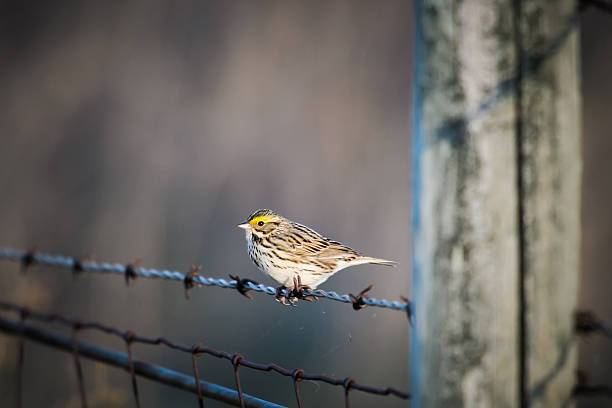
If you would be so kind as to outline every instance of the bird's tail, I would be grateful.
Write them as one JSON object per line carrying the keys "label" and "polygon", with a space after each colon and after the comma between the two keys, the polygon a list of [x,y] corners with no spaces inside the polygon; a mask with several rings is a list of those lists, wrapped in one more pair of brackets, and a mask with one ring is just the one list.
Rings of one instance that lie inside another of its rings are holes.
{"label": "bird's tail", "polygon": [[397,262],[387,260],[383,259],[368,257],[361,257],[358,262],[361,264],[361,263],[365,263],[381,265],[388,266],[396,266]]}

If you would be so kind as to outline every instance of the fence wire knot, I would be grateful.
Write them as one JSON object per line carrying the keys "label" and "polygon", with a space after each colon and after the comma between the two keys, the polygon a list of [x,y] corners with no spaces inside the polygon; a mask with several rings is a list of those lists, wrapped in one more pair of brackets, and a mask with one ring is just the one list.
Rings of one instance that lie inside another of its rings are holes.
{"label": "fence wire knot", "polygon": [[304,373],[304,370],[300,369],[294,369],[291,375],[294,380],[295,381],[297,382],[302,381],[302,378],[298,377],[301,376],[299,375]]}
{"label": "fence wire knot", "polygon": [[192,354],[196,356],[197,357],[201,356],[203,353],[204,352],[200,349],[203,347],[202,344],[198,343],[192,346]]}
{"label": "fence wire knot", "polygon": [[343,387],[345,391],[345,407],[348,408],[350,407],[349,398],[349,392],[351,388],[352,383],[356,382],[351,378],[350,377],[346,377],[343,382]]}
{"label": "fence wire knot", "polygon": [[253,296],[247,293],[248,291],[252,289],[249,285],[249,284],[258,285],[259,283],[258,282],[248,278],[240,279],[237,275],[235,276],[230,274],[229,277],[234,280],[236,281],[236,290],[242,295],[252,300]]}
{"label": "fence wire knot", "polygon": [[237,353],[233,355],[231,361],[233,366],[237,369],[240,364],[240,360],[244,359],[243,358],[243,356]]}
{"label": "fence wire knot", "polygon": [[125,341],[128,345],[132,343],[135,336],[135,333],[131,331],[128,331],[124,333],[123,337]]}

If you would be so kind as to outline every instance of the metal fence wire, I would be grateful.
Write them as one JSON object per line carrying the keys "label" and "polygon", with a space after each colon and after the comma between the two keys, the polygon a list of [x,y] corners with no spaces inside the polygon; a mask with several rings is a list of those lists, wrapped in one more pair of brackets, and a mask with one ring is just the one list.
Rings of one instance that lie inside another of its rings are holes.
{"label": "metal fence wire", "polygon": [[[318,374],[309,374],[300,369],[290,370],[273,363],[263,364],[248,360],[239,354],[222,351],[198,344],[190,346],[174,342],[163,337],[151,338],[138,335],[131,331],[123,331],[117,328],[100,323],[69,318],[59,314],[46,314],[31,310],[23,306],[8,302],[0,302],[0,310],[16,312],[19,316],[18,321],[0,317],[0,330],[19,336],[17,406],[22,407],[22,394],[23,364],[25,352],[24,341],[26,337],[73,353],[76,374],[82,407],[88,407],[80,359],[81,354],[101,362],[125,368],[130,372],[131,384],[136,407],[140,407],[136,375],[144,376],[150,379],[196,393],[200,407],[204,407],[203,396],[242,407],[279,407],[279,405],[245,394],[242,390],[239,372],[240,366],[261,371],[273,371],[291,379],[298,407],[303,408],[299,388],[299,382],[305,380],[322,382],[343,388],[345,407],[350,407],[349,392],[355,390],[378,395],[393,396],[403,399],[410,399],[410,394],[392,387],[378,388],[361,384],[350,378],[338,379]],[[191,356],[193,369],[193,378],[162,367],[133,359],[132,347],[133,343],[156,345],[163,345]],[[218,385],[200,380],[197,363],[197,358],[205,354],[230,361],[234,375],[236,387],[234,391]],[[123,354],[78,340],[78,332],[92,329],[119,337],[125,342],[127,353]],[[72,337],[66,337],[56,332],[29,324],[31,320],[49,323],[58,323],[72,329]]]}
{"label": "metal fence wire", "polygon": [[[99,362],[124,368],[130,373],[132,390],[136,407],[140,407],[136,375],[195,393],[200,407],[204,406],[204,396],[241,407],[279,407],[279,405],[243,393],[239,373],[241,367],[262,371],[272,371],[290,378],[298,407],[302,408],[299,383],[304,380],[322,382],[342,388],[346,407],[350,407],[349,392],[354,390],[377,395],[398,397],[405,400],[410,399],[410,394],[392,387],[378,388],[361,384],[350,378],[338,379],[319,374],[310,374],[301,369],[288,369],[273,363],[263,364],[248,360],[239,354],[221,351],[199,344],[190,346],[173,342],[163,337],[149,338],[97,322],[77,320],[58,314],[45,314],[14,303],[0,301],[0,310],[18,313],[19,319],[13,320],[0,317],[0,329],[6,333],[18,336],[17,406],[22,407],[24,346],[25,338],[37,341],[72,353],[82,408],[88,406],[80,358],[84,356]],[[0,259],[20,262],[23,270],[34,264],[58,267],[71,270],[76,275],[86,272],[92,272],[124,275],[127,284],[136,277],[155,278],[180,281],[184,283],[186,295],[189,299],[189,290],[195,287],[208,286],[233,289],[250,298],[248,290],[278,296],[276,289],[258,283],[252,280],[231,276],[232,280],[201,277],[198,272],[201,268],[192,267],[188,274],[175,271],[141,268],[137,262],[125,265],[105,262],[100,263],[89,260],[0,247]],[[132,347],[134,343],[154,345],[163,345],[190,355],[192,360],[193,375],[189,376],[143,361],[133,359]],[[366,296],[371,286],[356,294],[341,295],[323,290],[305,290],[301,296],[327,299],[352,304],[353,310],[359,310],[367,306],[371,306],[403,311],[410,321],[412,312],[411,303],[402,296],[402,301],[379,300]],[[207,354],[230,362],[235,380],[235,390],[201,380],[198,371],[198,357]],[[126,354],[78,340],[79,332],[92,329],[122,338],[126,345]],[[72,329],[70,337],[43,327],[32,325],[31,321],[61,324]],[[288,290],[280,294],[290,297],[297,295]]]}
{"label": "metal fence wire", "polygon": [[[58,267],[71,270],[76,274],[89,272],[124,275],[127,284],[138,277],[172,280],[183,282],[187,297],[191,288],[204,286],[234,289],[244,296],[251,297],[247,292],[251,290],[274,296],[283,295],[289,298],[296,296],[293,292],[287,289],[279,293],[275,288],[258,283],[250,279],[241,279],[236,276],[231,276],[232,280],[228,281],[222,278],[204,277],[198,273],[201,268],[193,266],[188,273],[174,271],[140,267],[137,262],[124,265],[118,263],[98,262],[91,260],[74,258],[62,255],[54,255],[30,251],[7,248],[0,248],[0,259],[22,262],[23,269],[35,264]],[[354,310],[359,310],[367,306],[379,307],[404,312],[411,322],[412,316],[412,303],[402,296],[402,301],[390,301],[383,299],[370,298],[367,294],[371,286],[356,295],[350,294],[341,295],[333,291],[326,291],[321,289],[309,290],[304,290],[302,295],[306,298],[323,298],[339,302],[352,304]]]}

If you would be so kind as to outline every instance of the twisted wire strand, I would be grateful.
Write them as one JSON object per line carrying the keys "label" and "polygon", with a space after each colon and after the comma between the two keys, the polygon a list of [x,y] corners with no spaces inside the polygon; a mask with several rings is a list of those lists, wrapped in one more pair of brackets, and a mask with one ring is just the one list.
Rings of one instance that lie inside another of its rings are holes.
{"label": "twisted wire strand", "polygon": [[[123,331],[115,327],[96,322],[73,319],[56,313],[49,314],[38,312],[11,302],[0,301],[0,310],[12,311],[27,317],[28,320],[36,320],[48,323],[55,322],[73,328],[78,327],[78,330],[95,329],[116,336],[125,340],[129,339],[130,343],[139,343],[153,345],[158,345],[162,344],[168,347],[188,354],[203,353],[219,358],[229,360],[237,367],[242,366],[261,371],[273,371],[285,376],[300,380],[320,381],[331,385],[345,387],[348,379],[338,379],[318,374],[307,374],[300,370],[293,370],[287,369],[274,363],[264,364],[247,360],[238,354],[234,354],[209,347],[200,345],[190,346],[174,342],[163,337],[150,338],[138,335],[130,331]],[[378,395],[393,395],[402,399],[410,399],[412,395],[392,387],[378,388],[357,383],[352,378],[348,388]]]}
{"label": "twisted wire strand", "polygon": [[[0,248],[0,259],[23,262],[26,258],[28,263],[59,267],[74,270],[78,266],[82,271],[126,275],[127,266],[118,263],[100,262],[81,260],[67,256],[50,254],[5,248]],[[129,272],[138,277],[163,279],[185,282],[186,275],[181,272],[162,269],[136,267],[129,265]],[[363,298],[362,300],[366,305],[402,311],[410,314],[412,302],[390,301],[385,299]],[[196,276],[191,279],[196,284],[206,286],[214,286],[223,288],[236,289],[238,282],[234,280],[226,280],[222,278]],[[320,289],[303,291],[306,296],[315,296],[345,303],[353,303],[348,294],[341,295],[334,291],[327,291]],[[244,285],[254,291],[276,296],[276,289],[267,285],[248,282]]]}

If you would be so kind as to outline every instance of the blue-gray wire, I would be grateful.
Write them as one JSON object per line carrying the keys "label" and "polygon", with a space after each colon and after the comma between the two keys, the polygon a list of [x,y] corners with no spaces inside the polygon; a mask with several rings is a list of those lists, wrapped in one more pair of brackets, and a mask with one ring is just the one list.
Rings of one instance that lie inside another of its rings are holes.
{"label": "blue-gray wire", "polygon": [[[0,248],[0,259],[23,262],[26,256],[30,256],[29,263],[60,267],[74,270],[76,264],[84,271],[103,273],[112,273],[122,275],[126,275],[126,266],[118,263],[99,262],[84,260],[79,260],[71,257],[60,255],[54,255],[37,252],[32,253],[28,251],[8,248]],[[185,281],[186,275],[178,271],[162,270],[130,266],[130,270],[135,276],[170,280]],[[411,302],[391,301],[365,297],[361,300],[367,305],[402,311],[411,315]],[[206,286],[214,286],[233,289],[237,288],[237,281],[218,278],[196,276],[191,279],[193,283]],[[347,294],[341,295],[333,291],[327,291],[320,289],[305,290],[304,294],[308,296],[312,295],[346,303],[354,303]],[[250,289],[257,292],[262,292],[269,295],[276,295],[276,289],[269,286],[248,282],[244,284]]]}

